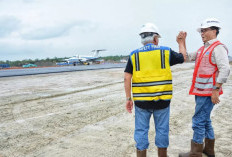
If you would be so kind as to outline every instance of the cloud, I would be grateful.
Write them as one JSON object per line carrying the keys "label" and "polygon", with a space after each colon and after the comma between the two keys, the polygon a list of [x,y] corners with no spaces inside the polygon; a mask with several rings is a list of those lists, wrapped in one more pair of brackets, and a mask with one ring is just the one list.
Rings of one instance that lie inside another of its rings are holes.
{"label": "cloud", "polygon": [[36,0],[23,0],[23,2],[27,3],[31,3],[35,1]]}
{"label": "cloud", "polygon": [[9,35],[13,32],[19,29],[21,25],[21,21],[15,17],[11,16],[1,16],[0,19],[0,38],[3,37],[5,37]]}
{"label": "cloud", "polygon": [[21,35],[23,39],[30,40],[43,40],[47,39],[60,37],[68,34],[72,29],[76,27],[81,31],[86,31],[89,29],[95,28],[95,26],[92,22],[86,21],[77,21],[66,24],[65,24],[57,26],[51,26],[40,28],[35,29],[28,32],[24,33]]}
{"label": "cloud", "polygon": [[72,28],[69,26],[59,26],[61,27],[57,26],[59,27],[49,27],[39,28],[31,31],[24,34],[22,34],[22,38],[28,40],[40,40],[54,38],[59,37],[63,35],[67,32],[68,32],[69,28],[70,29]]}
{"label": "cloud", "polygon": [[[188,32],[187,41],[188,52],[194,51],[203,44],[200,37],[196,30],[201,21],[210,16],[216,17],[222,22],[223,26],[218,39],[225,44],[231,51],[230,29],[232,25],[231,17],[232,13],[231,7],[232,1],[228,0],[224,0],[216,5],[217,1],[214,0],[210,3],[203,1],[199,3],[193,0],[186,2],[183,0],[177,0],[173,2],[169,0],[158,1],[150,0],[146,3],[131,0],[125,1],[121,0],[115,1],[101,0],[97,1],[83,0],[68,0],[64,1],[58,0],[0,0],[0,59],[22,59],[30,57],[43,58],[55,56],[72,56],[76,54],[86,55],[93,49],[104,48],[109,51],[101,55],[127,55],[136,48],[141,47],[140,39],[138,33],[142,24],[149,22],[155,23],[159,29],[162,37],[159,43],[161,45],[169,46],[174,50],[178,51],[178,46],[175,40],[177,34],[180,30],[184,30]],[[208,5],[209,11],[204,10],[204,5]],[[178,11],[173,13],[173,8]]]}

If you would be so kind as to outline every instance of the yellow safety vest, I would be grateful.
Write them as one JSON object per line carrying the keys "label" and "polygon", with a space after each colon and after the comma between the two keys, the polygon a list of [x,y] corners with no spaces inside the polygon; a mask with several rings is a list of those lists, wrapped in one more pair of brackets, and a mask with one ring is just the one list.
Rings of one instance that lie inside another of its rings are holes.
{"label": "yellow safety vest", "polygon": [[143,47],[132,52],[130,56],[131,58],[133,69],[132,86],[133,100],[136,101],[151,101],[166,100],[170,100],[172,97],[172,76],[170,66],[170,48],[167,47],[157,46],[153,44],[147,44],[147,45]]}

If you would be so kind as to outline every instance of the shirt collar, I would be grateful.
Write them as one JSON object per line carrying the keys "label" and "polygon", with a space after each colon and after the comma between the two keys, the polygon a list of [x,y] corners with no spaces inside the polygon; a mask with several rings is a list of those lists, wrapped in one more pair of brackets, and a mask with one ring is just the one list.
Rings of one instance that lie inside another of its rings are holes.
{"label": "shirt collar", "polygon": [[153,43],[149,43],[143,46],[154,45]]}
{"label": "shirt collar", "polygon": [[219,40],[216,38],[208,41],[204,44],[205,46],[206,47],[207,47],[217,41]]}

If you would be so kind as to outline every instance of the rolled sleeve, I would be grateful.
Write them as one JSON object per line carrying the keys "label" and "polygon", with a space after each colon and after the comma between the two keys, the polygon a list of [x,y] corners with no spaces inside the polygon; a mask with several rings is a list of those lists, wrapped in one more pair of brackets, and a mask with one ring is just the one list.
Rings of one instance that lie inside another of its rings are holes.
{"label": "rolled sleeve", "polygon": [[130,57],[129,57],[126,67],[124,71],[125,72],[132,74],[133,74],[133,68]]}
{"label": "rolled sleeve", "polygon": [[197,52],[190,52],[192,53],[187,53],[187,62],[194,61],[195,61],[197,56]]}
{"label": "rolled sleeve", "polygon": [[171,49],[170,52],[171,53],[170,66],[172,66],[176,64],[179,64],[184,62],[184,58],[182,53],[178,53],[174,51]]}
{"label": "rolled sleeve", "polygon": [[[212,59],[213,57],[214,58],[214,62],[215,62],[218,68],[219,72],[216,82],[219,83],[226,83],[227,80],[229,76],[230,72],[230,68],[228,56],[228,53],[226,49],[223,45],[218,45],[214,50],[212,54]],[[212,60],[213,63],[213,59]]]}

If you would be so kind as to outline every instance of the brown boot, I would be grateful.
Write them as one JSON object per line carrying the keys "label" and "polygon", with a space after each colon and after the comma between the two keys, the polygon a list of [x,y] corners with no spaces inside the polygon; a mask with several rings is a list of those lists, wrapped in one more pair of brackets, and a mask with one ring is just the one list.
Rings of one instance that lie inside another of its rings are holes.
{"label": "brown boot", "polygon": [[167,157],[167,148],[158,148],[158,157]]}
{"label": "brown boot", "polygon": [[146,157],[146,149],[144,150],[138,150],[137,148],[137,154],[136,152],[137,156],[138,157]]}
{"label": "brown boot", "polygon": [[205,138],[205,146],[203,152],[205,154],[209,157],[215,157],[214,147],[215,143],[215,139],[211,139]]}
{"label": "brown boot", "polygon": [[180,152],[179,157],[202,157],[203,148],[203,144],[198,144],[192,141],[194,140],[191,140],[191,141],[191,148],[190,152],[186,153],[181,153]]}

